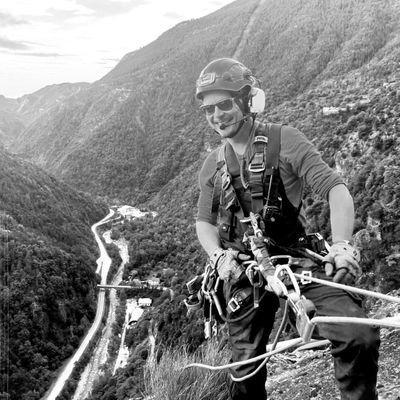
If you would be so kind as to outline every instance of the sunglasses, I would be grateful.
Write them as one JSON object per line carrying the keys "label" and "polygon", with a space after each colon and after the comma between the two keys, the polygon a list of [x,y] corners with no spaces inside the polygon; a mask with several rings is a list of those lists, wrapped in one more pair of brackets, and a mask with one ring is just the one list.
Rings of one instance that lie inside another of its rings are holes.
{"label": "sunglasses", "polygon": [[204,105],[200,106],[200,109],[208,115],[210,115],[214,114],[216,106],[219,110],[224,111],[228,111],[232,110],[234,98],[230,98],[221,101],[214,104],[208,105]]}

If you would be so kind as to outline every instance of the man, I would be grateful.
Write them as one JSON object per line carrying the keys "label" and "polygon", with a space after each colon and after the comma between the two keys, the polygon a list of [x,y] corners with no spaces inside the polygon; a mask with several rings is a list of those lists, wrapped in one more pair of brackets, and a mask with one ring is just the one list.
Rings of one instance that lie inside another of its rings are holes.
{"label": "man", "polygon": [[[351,244],[354,216],[353,200],[342,179],[324,162],[316,149],[301,132],[289,126],[263,125],[254,117],[265,107],[265,95],[249,69],[235,59],[223,58],[212,61],[202,70],[196,85],[196,94],[209,125],[223,140],[222,146],[212,152],[205,161],[200,174],[200,194],[196,224],[198,239],[210,258],[210,262],[224,282],[223,292],[227,306],[227,316],[233,363],[263,354],[272,328],[282,289],[273,274],[274,268],[269,259],[270,255],[287,254],[298,256],[299,243],[305,243],[304,214],[302,208],[303,189],[307,183],[316,194],[329,201],[332,244],[324,259],[325,271],[321,265],[313,268],[313,274],[347,284],[355,281],[360,276],[359,253]],[[330,340],[335,364],[335,376],[343,400],[377,400],[376,383],[378,366],[379,330],[359,325],[320,324],[317,334]],[[344,291],[316,284],[309,284],[301,289],[303,294],[314,303],[318,315],[366,317],[358,299]],[[259,362],[232,369],[228,388],[232,400],[265,400],[266,369],[262,368],[253,376],[241,382],[240,378],[256,370]],[[258,307],[254,307],[255,293],[245,272],[245,261],[255,257],[259,263],[267,265],[265,289],[260,287]],[[249,216],[256,217],[263,239],[246,244],[246,234],[250,233]],[[275,156],[277,165],[271,161]]]}

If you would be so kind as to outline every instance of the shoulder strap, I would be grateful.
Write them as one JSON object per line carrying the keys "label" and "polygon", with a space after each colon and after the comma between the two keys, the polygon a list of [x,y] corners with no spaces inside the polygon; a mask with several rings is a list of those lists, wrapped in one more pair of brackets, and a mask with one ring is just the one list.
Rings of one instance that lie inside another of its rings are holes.
{"label": "shoulder strap", "polygon": [[281,132],[282,124],[268,124],[268,139],[269,145],[267,149],[267,168],[271,168],[278,169],[279,167],[279,160],[281,145]]}
{"label": "shoulder strap", "polygon": [[237,199],[235,191],[232,184],[232,178],[228,170],[225,154],[226,144],[225,146],[225,142],[219,149],[217,157],[217,169],[221,178],[221,196],[220,200],[221,206],[223,204],[226,210],[230,209],[233,206],[238,207],[239,203]]}
{"label": "shoulder strap", "polygon": [[253,212],[260,213],[264,206],[265,184],[268,178],[268,186],[270,183],[271,179],[269,178],[278,173],[279,165],[280,146],[281,138],[281,125],[277,124],[269,124],[257,130],[253,142],[253,153],[249,158],[249,163],[248,167],[249,175],[249,187],[251,194]]}

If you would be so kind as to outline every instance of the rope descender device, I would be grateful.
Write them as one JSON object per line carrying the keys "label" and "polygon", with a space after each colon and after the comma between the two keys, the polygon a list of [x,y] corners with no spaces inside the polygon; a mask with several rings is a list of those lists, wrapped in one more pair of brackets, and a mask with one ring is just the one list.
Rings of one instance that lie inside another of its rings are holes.
{"label": "rope descender device", "polygon": [[[301,303],[293,301],[288,293],[287,300],[297,316],[296,327],[305,344],[311,340],[313,331],[316,325],[322,323],[346,323],[385,327],[400,328],[400,316],[396,317],[391,317],[379,319],[354,317],[334,316],[315,316],[315,306],[313,313],[312,302],[304,298],[306,301]],[[312,277],[309,272],[300,274],[293,273],[288,264],[284,265],[279,265],[276,270],[276,276],[281,279],[285,275],[289,277],[295,289],[296,294],[300,293],[299,287],[296,279],[298,279],[307,284],[313,282],[333,287],[347,291],[382,299],[400,304],[400,298],[353,287],[346,285]]]}

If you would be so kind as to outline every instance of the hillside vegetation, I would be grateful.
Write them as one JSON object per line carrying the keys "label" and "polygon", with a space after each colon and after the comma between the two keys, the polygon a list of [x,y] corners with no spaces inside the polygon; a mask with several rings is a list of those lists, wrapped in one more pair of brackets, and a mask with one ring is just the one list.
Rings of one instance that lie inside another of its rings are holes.
{"label": "hillside vegetation", "polygon": [[45,173],[36,167],[0,149],[0,355],[0,399],[40,399],[54,377],[54,373],[73,352],[93,319],[96,308],[96,286],[97,280],[95,272],[97,248],[89,226],[104,217],[107,211],[105,205],[94,201]]}

